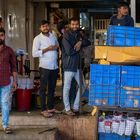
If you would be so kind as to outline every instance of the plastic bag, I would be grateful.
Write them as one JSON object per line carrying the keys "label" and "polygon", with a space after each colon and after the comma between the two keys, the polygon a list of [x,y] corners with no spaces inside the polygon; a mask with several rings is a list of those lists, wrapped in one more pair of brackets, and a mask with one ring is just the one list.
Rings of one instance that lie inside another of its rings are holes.
{"label": "plastic bag", "polygon": [[106,120],[105,123],[105,132],[107,133],[111,133],[111,131],[112,121],[110,120]]}
{"label": "plastic bag", "polygon": [[137,120],[136,123],[136,132],[139,137],[140,135],[140,120]]}
{"label": "plastic bag", "polygon": [[126,123],[125,135],[128,136],[130,136],[132,133],[134,129],[135,123],[135,121],[133,120],[127,120]]}
{"label": "plastic bag", "polygon": [[121,120],[120,123],[117,134],[122,136],[125,132],[126,123],[125,120]]}
{"label": "plastic bag", "polygon": [[120,122],[118,121],[113,121],[112,124],[112,133],[117,133],[120,125]]}
{"label": "plastic bag", "polygon": [[105,133],[105,124],[104,120],[100,120],[99,123],[98,128],[98,132],[101,133]]}

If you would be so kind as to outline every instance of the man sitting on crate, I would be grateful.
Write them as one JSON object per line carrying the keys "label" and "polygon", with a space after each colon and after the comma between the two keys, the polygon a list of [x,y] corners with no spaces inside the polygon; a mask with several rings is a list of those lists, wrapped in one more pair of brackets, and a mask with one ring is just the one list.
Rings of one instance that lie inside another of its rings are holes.
{"label": "man sitting on crate", "polygon": [[133,18],[128,15],[129,11],[129,7],[128,3],[124,2],[120,2],[117,7],[117,9],[118,7],[117,12],[118,10],[117,15],[111,17],[110,25],[127,26],[134,26],[134,22]]}

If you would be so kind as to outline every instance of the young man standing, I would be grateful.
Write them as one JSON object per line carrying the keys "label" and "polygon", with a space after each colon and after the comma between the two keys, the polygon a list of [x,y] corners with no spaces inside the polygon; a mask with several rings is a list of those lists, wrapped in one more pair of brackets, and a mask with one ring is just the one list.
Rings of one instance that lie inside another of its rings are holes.
{"label": "young man standing", "polygon": [[[74,113],[79,111],[80,93],[80,74],[79,70],[80,58],[80,51],[81,47],[85,47],[90,45],[90,41],[89,41],[81,36],[80,34],[79,27],[79,20],[76,18],[71,18],[69,24],[69,29],[64,35],[62,41],[62,57],[64,73],[64,79],[63,96],[63,100],[65,108],[65,113],[68,115],[74,115],[76,114]],[[71,83],[71,82],[74,77],[77,82],[78,86],[78,90],[76,96],[73,107],[71,109],[69,101],[69,94]]]}
{"label": "young man standing", "polygon": [[[41,33],[34,38],[33,44],[33,48],[32,53],[33,57],[39,57],[40,76],[40,90],[41,108],[42,110],[41,115],[43,115],[45,117],[51,117],[53,114],[59,112],[55,109],[54,108],[54,95],[56,84],[58,71],[57,58],[58,54],[57,53],[57,49],[60,47],[56,38],[50,31],[49,22],[45,20],[42,20],[41,22],[40,29]],[[48,97],[47,99],[48,109],[47,111],[46,104],[46,90],[48,84]]]}
{"label": "young man standing", "polygon": [[124,2],[120,2],[117,7],[117,15],[111,17],[110,25],[126,26],[134,26],[134,22],[133,18],[128,15],[129,13],[129,7],[128,3]]}
{"label": "young man standing", "polygon": [[13,79],[13,85],[14,91],[17,87],[16,78],[16,58],[14,53],[12,49],[9,47],[5,45],[5,30],[2,28],[0,28],[0,78],[1,76],[0,83],[0,92],[1,100],[2,114],[2,126],[6,134],[12,133],[12,131],[10,127],[8,126],[9,118],[9,104],[10,100],[9,100],[11,92],[11,82],[10,78],[11,74],[12,71]]}

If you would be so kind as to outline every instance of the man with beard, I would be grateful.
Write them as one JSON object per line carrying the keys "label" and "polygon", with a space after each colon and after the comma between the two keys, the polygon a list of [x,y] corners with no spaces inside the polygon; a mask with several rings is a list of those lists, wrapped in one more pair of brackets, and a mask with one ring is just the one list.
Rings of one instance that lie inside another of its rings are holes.
{"label": "man with beard", "polygon": [[128,15],[129,11],[129,7],[128,3],[124,2],[120,2],[117,7],[117,13],[118,11],[117,15],[111,17],[110,25],[126,26],[134,26],[134,22],[133,18]]}
{"label": "man with beard", "polygon": [[[46,20],[42,20],[40,25],[40,29],[41,33],[34,38],[33,42],[33,46],[32,53],[33,57],[39,57],[40,78],[40,91],[39,91],[41,102],[41,111],[42,109],[41,115],[43,115],[45,117],[51,117],[53,114],[59,112],[55,109],[54,108],[54,95],[56,84],[58,71],[57,58],[58,54],[57,53],[57,49],[60,47],[56,38],[50,31],[49,22]],[[48,88],[47,109],[46,107],[46,87],[48,87]]]}
{"label": "man with beard", "polygon": [[11,80],[10,77],[12,72],[13,78],[13,83],[12,81],[13,90],[16,90],[17,86],[16,79],[16,58],[14,53],[12,49],[9,47],[5,45],[5,30],[2,28],[0,28],[0,79],[0,96],[2,111],[2,126],[6,134],[12,133],[12,131],[10,127],[8,126],[9,118],[9,109],[10,111],[9,104],[10,100],[9,100],[11,92]]}
{"label": "man with beard", "polygon": [[[63,96],[63,100],[65,109],[65,113],[72,116],[79,112],[80,100],[80,63],[80,51],[82,47],[86,47],[90,45],[91,45],[90,41],[86,38],[80,34],[80,27],[79,20],[76,18],[74,17],[70,19],[69,24],[69,29],[64,35],[62,41],[62,57],[64,73],[64,79]],[[73,78],[75,79],[78,85],[78,89],[74,102],[73,106],[71,108],[69,101],[69,94],[71,83]],[[82,77],[81,78],[82,80]]]}

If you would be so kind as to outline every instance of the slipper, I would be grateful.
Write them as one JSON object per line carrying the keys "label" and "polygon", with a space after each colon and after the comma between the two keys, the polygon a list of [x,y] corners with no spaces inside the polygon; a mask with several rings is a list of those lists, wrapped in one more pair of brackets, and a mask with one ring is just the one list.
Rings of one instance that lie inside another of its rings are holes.
{"label": "slipper", "polygon": [[12,129],[10,127],[6,127],[5,129],[4,127],[4,131],[6,134],[10,134],[13,133]]}
{"label": "slipper", "polygon": [[52,113],[61,114],[62,112],[58,110],[54,109],[50,110],[48,110],[48,113]]}
{"label": "slipper", "polygon": [[70,110],[68,111],[63,111],[63,113],[69,116],[75,116],[75,113]]}
{"label": "slipper", "polygon": [[44,111],[40,113],[43,117],[48,118],[52,117],[54,115],[46,111]]}
{"label": "slipper", "polygon": [[80,113],[79,112],[79,110],[72,109],[72,111],[76,114]]}

